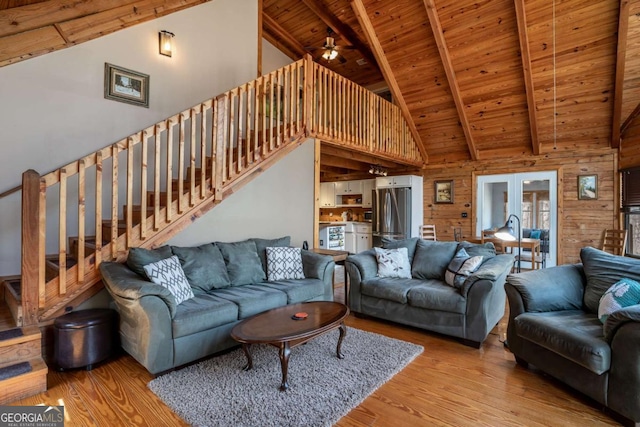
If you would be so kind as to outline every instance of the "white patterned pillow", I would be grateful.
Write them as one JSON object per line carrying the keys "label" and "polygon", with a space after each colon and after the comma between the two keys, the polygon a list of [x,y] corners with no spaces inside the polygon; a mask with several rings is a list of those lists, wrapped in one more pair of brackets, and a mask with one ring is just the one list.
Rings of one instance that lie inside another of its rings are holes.
{"label": "white patterned pillow", "polygon": [[449,285],[457,288],[461,288],[465,280],[469,276],[479,268],[483,260],[483,256],[475,256],[473,257],[469,256],[465,249],[461,248],[456,254],[449,264],[445,273],[445,282]]}
{"label": "white patterned pillow", "polygon": [[182,268],[178,257],[174,255],[169,258],[145,265],[143,268],[147,276],[152,282],[168,289],[175,298],[177,304],[194,297],[194,295]]}
{"label": "white patterned pillow", "polygon": [[271,281],[293,279],[305,279],[303,268],[301,252],[300,248],[286,247],[266,247],[267,269],[267,280]]}
{"label": "white patterned pillow", "polygon": [[408,251],[406,247],[402,247],[393,249],[384,249],[376,247],[373,249],[375,250],[378,267],[378,277],[399,278],[411,278],[411,267],[408,256]]}
{"label": "white patterned pillow", "polygon": [[604,324],[609,315],[614,312],[628,306],[635,305],[640,303],[640,283],[627,278],[623,278],[608,289],[602,296],[599,302],[598,313],[599,320]]}

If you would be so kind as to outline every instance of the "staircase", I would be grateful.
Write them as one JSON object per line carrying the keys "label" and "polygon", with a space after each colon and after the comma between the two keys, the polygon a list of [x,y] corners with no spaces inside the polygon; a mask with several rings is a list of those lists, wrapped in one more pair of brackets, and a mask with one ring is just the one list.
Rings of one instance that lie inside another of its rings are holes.
{"label": "staircase", "polygon": [[[45,175],[30,170],[23,173],[22,194],[22,275],[0,278],[3,299],[16,325],[30,331],[23,336],[31,336],[34,328],[49,322],[99,291],[102,287],[98,267],[102,261],[124,261],[130,247],[158,247],[294,149],[309,137],[413,166],[420,166],[422,162],[417,146],[397,107],[316,63],[307,54],[305,58],[190,108]],[[40,372],[39,364],[33,362],[31,373]]]}
{"label": "staircase", "polygon": [[41,334],[39,328],[35,326],[20,328],[14,328],[0,332],[0,405],[47,390],[46,376],[48,369],[41,355]]}

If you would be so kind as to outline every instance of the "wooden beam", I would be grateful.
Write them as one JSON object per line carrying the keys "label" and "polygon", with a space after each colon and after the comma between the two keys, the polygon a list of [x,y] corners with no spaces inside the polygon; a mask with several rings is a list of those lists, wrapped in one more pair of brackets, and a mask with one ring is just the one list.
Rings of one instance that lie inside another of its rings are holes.
{"label": "wooden beam", "polygon": [[373,67],[378,68],[376,59],[368,46],[363,43],[352,29],[344,24],[334,15],[330,12],[325,4],[320,0],[302,0],[303,3],[317,16],[338,35],[345,41],[357,49],[363,56]]}
{"label": "wooden beam", "polygon": [[640,102],[635,108],[631,114],[627,118],[620,128],[620,135],[622,136],[633,121],[636,118],[640,115]]}
{"label": "wooden beam", "polygon": [[432,30],[441,58],[460,120],[472,160],[477,160],[478,154],[472,134],[468,118],[465,112],[462,97],[446,42],[443,29],[438,16],[434,0],[423,0],[429,19]]}
{"label": "wooden beam", "polygon": [[528,108],[530,126],[532,149],[534,155],[539,155],[541,151],[541,144],[538,135],[538,128],[533,79],[532,74],[527,24],[524,0],[514,0],[517,21],[518,31],[525,84]]}
{"label": "wooden beam", "polygon": [[397,168],[400,164],[394,162],[373,156],[365,153],[347,150],[324,143],[322,145],[322,155],[328,155],[350,159],[360,162],[370,164],[379,165],[388,168]]}
{"label": "wooden beam", "polygon": [[321,144],[320,140],[316,139],[314,141],[314,196],[313,219],[313,228],[312,232],[313,240],[309,248],[315,248],[317,243],[319,240],[319,227],[318,227],[320,219],[320,191],[321,153]]}
{"label": "wooden beam", "polygon": [[257,77],[260,77],[262,74],[262,60],[263,54],[262,50],[263,28],[263,14],[259,12],[263,11],[263,0],[258,0],[258,23],[257,30],[258,34],[257,41]]}
{"label": "wooden beam", "polygon": [[428,155],[424,144],[418,132],[408,107],[401,92],[397,81],[378,38],[364,6],[362,0],[352,0],[351,5],[372,49],[378,64],[383,75],[388,84],[394,100],[400,108],[422,157],[424,163],[428,163]]}
{"label": "wooden beam", "polygon": [[366,163],[351,159],[330,155],[323,153],[321,156],[321,162],[323,166],[327,166],[360,171],[366,171],[369,169],[370,163]]}
{"label": "wooden beam", "polygon": [[270,34],[274,38],[287,45],[290,51],[296,54],[298,59],[302,57],[307,53],[303,45],[282,27],[272,18],[264,12],[262,12],[263,26],[266,34]]}
{"label": "wooden beam", "polygon": [[629,14],[630,4],[629,0],[620,0],[617,51],[613,109],[611,147],[615,148],[619,147],[622,130],[621,129],[621,121],[624,91],[624,81],[628,32]]}

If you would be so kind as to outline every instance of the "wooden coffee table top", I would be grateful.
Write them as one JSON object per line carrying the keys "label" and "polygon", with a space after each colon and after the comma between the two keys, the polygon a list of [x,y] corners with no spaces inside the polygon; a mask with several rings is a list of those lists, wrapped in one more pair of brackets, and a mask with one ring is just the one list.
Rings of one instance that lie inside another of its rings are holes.
{"label": "wooden coffee table top", "polygon": [[[255,344],[265,343],[272,344],[296,341],[306,341],[340,325],[349,314],[349,308],[341,303],[326,301],[293,304],[263,312],[246,319],[235,326],[231,331],[231,335],[237,342]],[[298,312],[304,312],[309,315],[305,320],[295,320],[291,317]]]}

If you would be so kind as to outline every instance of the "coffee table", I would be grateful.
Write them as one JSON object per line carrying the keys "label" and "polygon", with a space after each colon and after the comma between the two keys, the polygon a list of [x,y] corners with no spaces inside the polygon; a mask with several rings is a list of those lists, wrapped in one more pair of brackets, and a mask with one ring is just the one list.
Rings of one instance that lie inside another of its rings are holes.
{"label": "coffee table", "polygon": [[[344,358],[340,348],[346,332],[344,321],[350,311],[348,307],[341,303],[326,301],[293,304],[263,312],[246,319],[237,324],[231,331],[231,337],[242,344],[242,348],[247,358],[247,363],[243,369],[246,371],[252,369],[253,365],[251,350],[252,344],[269,344],[279,348],[279,355],[282,373],[281,391],[287,390],[288,386],[287,377],[289,360],[291,349],[325,333],[338,328],[340,333],[337,345],[336,355],[340,359]],[[301,312],[307,313],[308,317],[303,320],[294,320],[291,316]]]}

